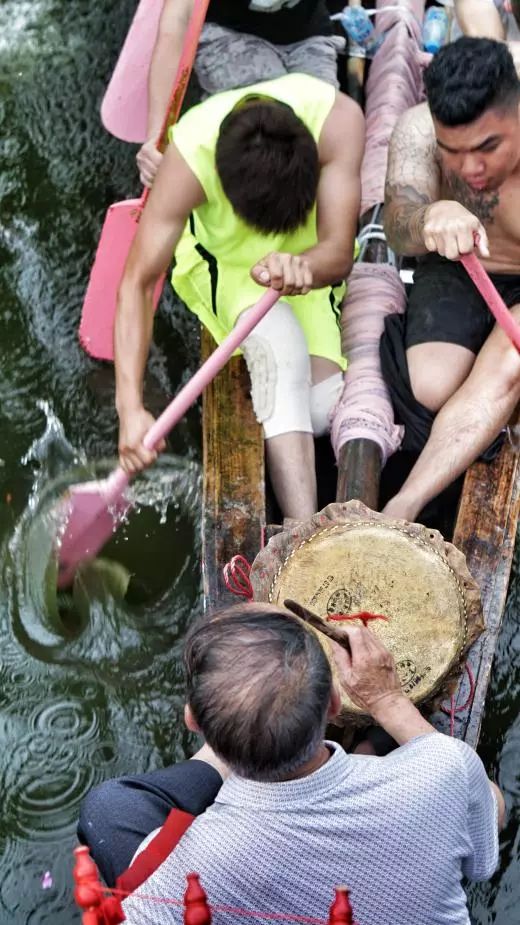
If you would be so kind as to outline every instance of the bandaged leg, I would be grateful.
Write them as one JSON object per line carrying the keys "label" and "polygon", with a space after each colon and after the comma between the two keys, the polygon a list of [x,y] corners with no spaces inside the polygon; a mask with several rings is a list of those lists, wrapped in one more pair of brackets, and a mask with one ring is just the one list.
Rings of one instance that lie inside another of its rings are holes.
{"label": "bandaged leg", "polygon": [[252,398],[255,415],[264,428],[270,477],[277,500],[284,516],[303,519],[313,514],[317,506],[317,494],[311,414],[311,368],[307,345],[302,329],[287,303],[279,302],[268,313],[242,345],[251,380]]}

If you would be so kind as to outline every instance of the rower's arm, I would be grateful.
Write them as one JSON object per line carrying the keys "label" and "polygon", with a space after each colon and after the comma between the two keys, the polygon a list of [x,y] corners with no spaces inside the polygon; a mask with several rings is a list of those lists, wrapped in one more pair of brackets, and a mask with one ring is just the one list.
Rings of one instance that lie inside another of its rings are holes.
{"label": "rower's arm", "polygon": [[492,0],[455,0],[455,12],[463,34],[472,37],[481,37],[503,41],[505,37],[505,30],[499,12]]}
{"label": "rower's arm", "polygon": [[120,415],[142,408],[143,377],[151,339],[153,323],[153,293],[160,276],[166,271],[191,211],[205,201],[203,189],[173,143],[165,155],[139,224],[127,261],[119,289],[115,328],[116,406]]}
{"label": "rower's arm", "polygon": [[440,199],[440,172],[436,157],[436,146],[433,125],[427,106],[423,104],[404,113],[397,123],[390,142],[385,191],[384,226],[388,244],[397,254],[414,256],[427,253],[423,232],[426,213],[429,206]]}
{"label": "rower's arm", "polygon": [[162,127],[181,54],[187,27],[193,10],[194,0],[164,0],[164,5],[159,24],[158,33],[151,61],[148,83],[148,125],[147,138],[155,142]]}
{"label": "rower's arm", "polygon": [[320,166],[320,177],[317,195],[317,221],[318,243],[303,254],[310,266],[313,279],[313,288],[319,288],[336,283],[347,277],[352,268],[361,192],[360,170],[364,146],[364,118],[358,104],[339,92],[335,104],[323,127],[319,144]]}

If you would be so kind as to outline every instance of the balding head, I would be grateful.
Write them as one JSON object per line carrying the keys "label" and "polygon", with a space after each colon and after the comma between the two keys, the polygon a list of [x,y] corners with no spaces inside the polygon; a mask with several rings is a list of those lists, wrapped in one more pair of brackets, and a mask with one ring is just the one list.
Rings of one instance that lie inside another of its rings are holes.
{"label": "balding head", "polygon": [[185,658],[188,686],[188,702],[195,719],[210,746],[237,774],[253,780],[276,781],[289,776],[313,756],[323,738],[331,699],[332,681],[329,663],[315,635],[290,613],[272,606],[249,603],[229,608],[194,626],[186,641]]}

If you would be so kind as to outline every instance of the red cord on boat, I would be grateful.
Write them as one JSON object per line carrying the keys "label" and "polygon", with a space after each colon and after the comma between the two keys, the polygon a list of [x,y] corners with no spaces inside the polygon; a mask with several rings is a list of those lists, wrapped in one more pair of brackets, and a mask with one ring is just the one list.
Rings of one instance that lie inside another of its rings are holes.
{"label": "red cord on boat", "polygon": [[223,576],[224,582],[228,590],[235,595],[244,597],[248,600],[252,600],[254,595],[253,588],[250,579],[251,566],[245,557],[241,555],[236,555],[223,567]]}
{"label": "red cord on boat", "polygon": [[182,900],[166,897],[151,896],[138,892],[107,887],[102,883],[97,866],[91,857],[87,846],[80,846],[74,850],[75,861],[73,875],[76,886],[74,896],[77,904],[82,911],[82,925],[119,925],[125,921],[124,911],[121,904],[124,899],[134,896],[134,900],[153,905],[182,907],[184,911],[184,925],[211,925],[211,912],[219,912],[230,915],[276,922],[298,923],[296,925],[354,925],[347,887],[342,886],[335,888],[335,899],[330,909],[328,920],[310,916],[289,913],[260,911],[231,906],[210,904],[197,874],[193,873],[187,875],[187,888]]}
{"label": "red cord on boat", "polygon": [[335,622],[346,621],[360,620],[366,628],[368,623],[375,620],[383,620],[388,622],[389,618],[386,616],[363,611],[358,613],[350,614],[333,613],[328,615],[328,619]]}
{"label": "red cord on boat", "polygon": [[450,736],[454,736],[455,724],[455,718],[456,714],[462,712],[470,706],[473,700],[475,692],[475,679],[470,665],[466,662],[465,667],[465,671],[468,677],[470,688],[466,701],[457,707],[455,705],[455,697],[453,694],[450,699],[450,706],[448,707],[441,705],[440,710],[450,716]]}

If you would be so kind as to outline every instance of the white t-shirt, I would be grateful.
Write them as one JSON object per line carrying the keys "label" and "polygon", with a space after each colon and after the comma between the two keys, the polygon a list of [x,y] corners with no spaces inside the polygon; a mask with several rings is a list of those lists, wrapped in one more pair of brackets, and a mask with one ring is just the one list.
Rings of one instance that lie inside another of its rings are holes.
{"label": "white t-shirt", "polygon": [[[314,917],[326,921],[336,884],[349,887],[355,920],[361,925],[470,925],[462,876],[475,880],[488,879],[496,868],[498,857],[497,805],[484,769],[476,753],[462,742],[437,733],[416,738],[384,758],[347,754],[340,746],[328,743],[333,753],[327,763],[308,777],[280,783],[260,783],[231,776],[223,785],[213,805],[193,823],[172,853],[132,897],[123,902],[128,925],[158,925],[182,922],[182,910],[177,906],[152,903],[138,894],[180,900],[186,888],[186,873],[197,872],[211,904]],[[244,925],[244,919],[235,914],[213,911],[213,925]]]}

